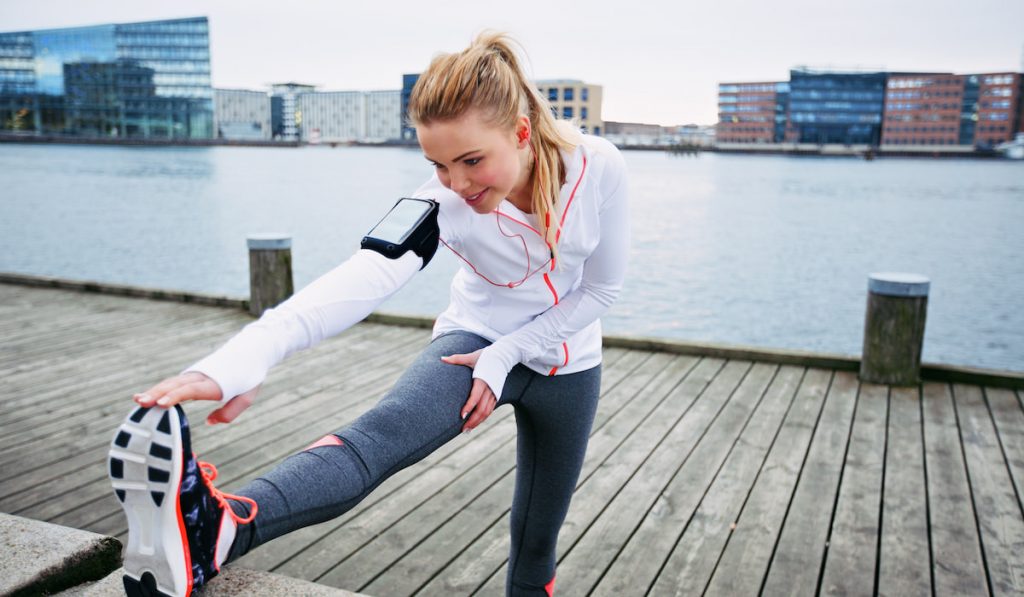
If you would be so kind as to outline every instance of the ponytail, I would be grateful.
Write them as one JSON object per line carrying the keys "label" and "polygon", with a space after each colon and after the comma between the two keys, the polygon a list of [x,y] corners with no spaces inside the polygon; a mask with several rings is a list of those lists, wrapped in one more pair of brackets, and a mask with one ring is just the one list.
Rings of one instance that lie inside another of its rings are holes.
{"label": "ponytail", "polygon": [[512,128],[522,115],[529,117],[532,131],[530,141],[534,157],[533,169],[532,210],[537,216],[543,237],[551,250],[553,260],[557,260],[557,246],[560,225],[556,208],[560,190],[565,181],[566,169],[560,150],[572,151],[578,142],[574,128],[567,123],[555,120],[550,105],[525,75],[513,48],[514,42],[506,34],[486,32],[479,35],[467,49],[457,54],[444,54],[436,57],[414,86],[408,108],[409,119],[413,125],[457,119],[471,109],[477,109],[490,124]]}

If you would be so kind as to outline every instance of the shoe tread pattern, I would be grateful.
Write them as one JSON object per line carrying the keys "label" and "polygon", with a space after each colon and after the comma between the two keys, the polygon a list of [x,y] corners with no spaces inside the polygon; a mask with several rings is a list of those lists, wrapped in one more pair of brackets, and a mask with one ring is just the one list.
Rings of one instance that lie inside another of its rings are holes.
{"label": "shoe tread pattern", "polygon": [[[157,408],[136,408],[124,421],[115,433],[110,445],[109,471],[114,490],[128,519],[129,539],[125,554],[123,582],[126,594],[135,597],[184,597],[187,593],[187,583],[182,540],[178,528],[175,502],[164,498],[168,494],[175,495],[178,476],[173,472],[182,468],[182,457],[173,457],[176,439],[170,432],[173,421],[168,410]],[[159,428],[166,427],[167,434]]]}

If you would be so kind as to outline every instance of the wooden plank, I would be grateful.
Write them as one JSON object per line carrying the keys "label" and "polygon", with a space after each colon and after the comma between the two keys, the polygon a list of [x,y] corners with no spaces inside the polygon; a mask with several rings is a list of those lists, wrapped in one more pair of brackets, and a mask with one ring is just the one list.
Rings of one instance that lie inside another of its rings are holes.
{"label": "wooden plank", "polygon": [[[51,354],[47,362],[38,363],[33,379],[25,380],[21,388],[10,387],[10,406],[0,417],[1,442],[19,443],[21,439],[14,434],[19,431],[35,433],[40,425],[47,423],[62,424],[66,414],[98,416],[93,406],[98,402],[111,397],[111,393],[139,380],[149,378],[155,381],[178,371],[211,351],[212,341],[236,330],[225,322],[213,322],[191,332],[168,334],[153,334],[169,337],[152,341],[147,347],[105,348],[86,358],[71,360],[59,353]],[[77,400],[66,400],[69,394],[75,395]],[[118,394],[122,400],[131,394],[122,393]]]}
{"label": "wooden plank", "polygon": [[[483,531],[480,536],[417,592],[418,595],[484,595],[503,594],[505,584],[508,556],[511,544],[510,533],[510,515],[507,508],[502,518]],[[556,594],[563,594],[562,583],[556,581]]]}
{"label": "wooden plank", "polygon": [[888,413],[888,387],[874,384],[862,384],[860,390],[829,541],[820,590],[823,595],[874,595],[881,506],[886,434]]}
{"label": "wooden plank", "polygon": [[[186,305],[180,305],[175,308],[177,313],[153,312],[145,309],[135,310],[130,306],[110,312],[104,312],[86,316],[72,308],[68,308],[65,314],[55,315],[49,319],[30,322],[20,339],[4,344],[0,365],[0,370],[19,382],[21,377],[10,370],[14,364],[45,359],[48,354],[59,354],[66,358],[81,358],[101,349],[115,346],[127,338],[152,338],[154,334],[144,332],[162,329],[184,329],[196,323],[216,321],[230,321],[228,315],[217,309],[192,310]],[[242,319],[236,319],[239,328],[243,324]]]}
{"label": "wooden plank", "polygon": [[750,422],[762,412],[760,408],[778,369],[774,364],[756,363],[730,401],[672,480],[662,491],[657,501],[606,571],[593,591],[598,594],[617,595],[633,592],[652,585],[703,499],[720,479],[724,481],[729,475],[726,464],[737,445],[748,443],[743,436],[751,425],[758,425]]}
{"label": "wooden plank", "polygon": [[832,376],[832,371],[810,369],[806,374],[777,439],[753,488],[707,587],[707,595],[750,595],[758,592],[766,575],[768,565],[816,426]]}
{"label": "wooden plank", "polygon": [[[357,591],[372,595],[411,595],[444,567],[479,536],[482,529],[487,529],[500,520],[514,488],[515,472],[511,471],[466,506],[456,511],[455,515],[432,532],[421,542],[389,565],[370,582],[357,587]],[[334,570],[320,581],[341,588],[355,586],[345,582],[344,575],[333,576]]]}
{"label": "wooden plank", "polygon": [[77,388],[83,384],[93,385],[153,368],[174,358],[181,359],[210,350],[239,329],[233,321],[221,319],[198,321],[178,329],[172,334],[167,333],[167,328],[141,328],[136,331],[137,336],[123,338],[119,344],[99,348],[76,356],[57,351],[47,353],[37,361],[18,362],[17,368],[22,372],[6,376],[12,380],[0,419],[6,422],[28,407],[38,406],[43,399],[37,396],[42,392],[51,397]]}
{"label": "wooden plank", "polygon": [[[514,457],[509,443],[503,449],[492,453],[465,475],[425,502],[411,515],[398,521],[350,556],[341,561],[317,578],[317,582],[337,587],[356,587],[356,591],[366,591],[370,583],[384,574],[414,548],[435,535],[444,540],[459,541],[440,529],[451,528],[449,523],[460,519],[459,513],[469,511],[472,519],[483,520],[484,529],[502,515],[498,505],[509,503],[514,481]],[[482,511],[474,508],[477,503],[483,505]]]}
{"label": "wooden plank", "polygon": [[999,388],[985,388],[984,391],[1007,463],[1010,474],[1015,488],[1019,504],[1024,492],[1024,411],[1015,393],[1011,390]]}
{"label": "wooden plank", "polygon": [[[8,391],[12,394],[38,388],[42,384],[52,390],[51,384],[66,382],[72,377],[83,377],[87,379],[99,372],[125,368],[125,354],[136,360],[144,354],[156,358],[165,350],[174,348],[182,344],[209,343],[241,327],[236,321],[217,317],[198,318],[181,323],[168,323],[162,326],[138,326],[128,332],[83,345],[76,346],[72,349],[46,344],[45,340],[39,340],[33,353],[20,355],[1,373],[9,380]],[[15,410],[20,403],[4,400],[3,413]],[[76,330],[68,336],[78,340],[86,338],[83,331]],[[181,342],[174,342],[180,334]],[[83,371],[88,372],[83,376],[78,374]]]}
{"label": "wooden plank", "polygon": [[[644,590],[658,595],[685,594],[698,594],[703,590],[728,535],[730,524],[738,513],[799,386],[804,371],[801,367],[782,366],[771,381],[756,409],[732,447],[728,457],[707,492],[701,495],[699,484],[671,488],[665,493],[680,495],[679,507],[672,507],[665,516],[648,516],[626,545],[594,591],[600,595],[622,595]],[[683,498],[688,491],[692,497]],[[699,500],[696,509],[692,503]]]}
{"label": "wooden plank", "polygon": [[1020,506],[994,426],[980,387],[957,384],[953,386],[954,398],[974,501],[992,595],[1024,595],[1024,561],[1020,558],[1024,550],[1024,523]]}
{"label": "wooden plank", "polygon": [[[571,548],[674,426],[715,376],[724,363],[715,359],[703,359],[694,366],[692,357],[676,357],[646,386],[633,398],[623,405],[616,405],[602,399],[598,413],[603,417],[611,408],[615,413],[592,434],[580,480],[566,519],[560,530],[557,552],[560,556]],[[422,589],[427,594],[465,594],[480,588],[481,578],[489,580],[483,592],[503,591],[510,541],[508,537],[508,509],[499,524],[502,536],[496,536],[493,527],[454,560]]]}
{"label": "wooden plank", "polygon": [[931,595],[931,562],[928,529],[928,515],[923,450],[920,393],[918,388],[894,387],[890,391],[889,419],[884,481],[878,580],[878,593],[885,595]]}
{"label": "wooden plank", "polygon": [[849,442],[859,384],[856,373],[837,372],[835,376],[816,432],[773,557],[769,569],[763,592],[769,595],[797,594],[810,595],[817,592],[843,466]]}
{"label": "wooden plank", "polygon": [[[643,519],[659,502],[662,492],[686,463],[708,431],[718,420],[719,414],[726,413],[725,424],[717,426],[713,438],[720,432],[727,435],[738,417],[732,413],[747,411],[748,405],[741,399],[735,407],[730,400],[751,368],[750,362],[729,362],[638,470],[575,545],[568,550],[559,562],[558,576],[569,594],[586,593],[597,584],[605,570],[610,566],[621,547],[641,523]],[[744,400],[751,400],[750,393],[741,393]]]}
{"label": "wooden plank", "polygon": [[944,383],[925,383],[922,390],[926,466],[928,482],[929,521],[933,560],[934,591],[936,595],[988,595],[989,591],[978,532],[950,387]]}

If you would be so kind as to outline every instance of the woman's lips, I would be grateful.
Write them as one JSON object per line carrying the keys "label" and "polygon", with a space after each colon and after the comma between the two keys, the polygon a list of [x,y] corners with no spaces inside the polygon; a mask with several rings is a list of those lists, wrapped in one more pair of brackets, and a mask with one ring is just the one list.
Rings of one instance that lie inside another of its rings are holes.
{"label": "woman's lips", "polygon": [[473,205],[479,202],[488,189],[485,189],[474,195],[467,197],[463,197],[467,204]]}

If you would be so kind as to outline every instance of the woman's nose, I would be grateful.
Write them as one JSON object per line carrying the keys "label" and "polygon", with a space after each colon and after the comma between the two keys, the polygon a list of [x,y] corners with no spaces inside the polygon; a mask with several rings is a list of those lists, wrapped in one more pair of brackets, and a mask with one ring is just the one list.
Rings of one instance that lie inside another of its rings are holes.
{"label": "woman's nose", "polygon": [[469,188],[469,182],[467,177],[459,173],[453,173],[450,174],[451,185],[450,187],[454,192],[460,193]]}

